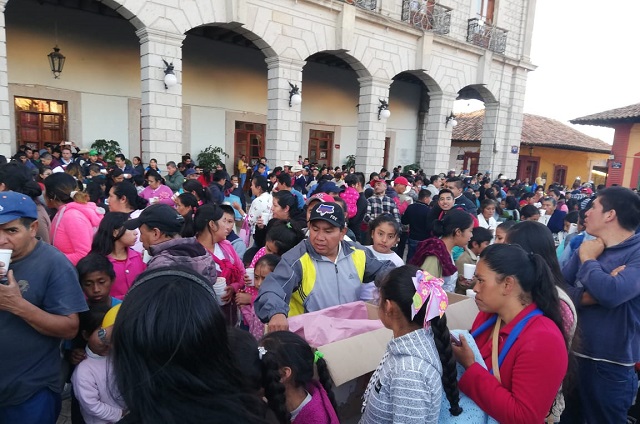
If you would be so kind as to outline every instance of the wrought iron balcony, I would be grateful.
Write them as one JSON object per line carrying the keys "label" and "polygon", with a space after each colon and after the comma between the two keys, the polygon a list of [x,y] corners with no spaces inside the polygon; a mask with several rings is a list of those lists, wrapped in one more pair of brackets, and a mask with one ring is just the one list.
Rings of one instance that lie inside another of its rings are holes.
{"label": "wrought iron balcony", "polygon": [[507,38],[507,31],[487,23],[478,18],[468,19],[468,25],[467,42],[490,50],[497,53],[503,54],[506,50]]}
{"label": "wrought iron balcony", "polygon": [[377,0],[341,0],[344,2],[366,10],[375,10],[377,6]]}
{"label": "wrought iron balcony", "polygon": [[427,31],[431,31],[437,34],[444,35],[450,33],[451,17],[451,8],[436,3],[432,0],[403,0],[402,7],[402,13],[401,20],[417,28]]}

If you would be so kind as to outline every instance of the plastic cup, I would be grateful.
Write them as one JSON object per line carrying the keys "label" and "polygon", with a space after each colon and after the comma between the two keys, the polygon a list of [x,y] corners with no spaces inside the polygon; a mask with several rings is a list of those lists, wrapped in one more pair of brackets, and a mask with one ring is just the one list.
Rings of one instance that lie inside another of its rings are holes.
{"label": "plastic cup", "polygon": [[216,282],[212,287],[216,295],[219,305],[224,305],[228,302],[223,301],[221,297],[225,295],[226,285],[226,278],[222,277],[217,277]]}
{"label": "plastic cup", "polygon": [[5,275],[0,278],[0,282],[4,282],[6,284],[7,279],[6,274],[8,271],[11,260],[12,250],[10,249],[0,249],[0,262],[3,262],[4,264],[2,268]]}
{"label": "plastic cup", "polygon": [[263,221],[263,224],[266,226],[269,220],[271,214],[268,212],[263,212],[261,216]]}
{"label": "plastic cup", "polygon": [[248,268],[245,270],[245,274],[249,276],[249,282],[246,284],[249,286],[253,286],[255,285],[254,274],[255,269],[253,268]]}
{"label": "plastic cup", "polygon": [[464,264],[464,278],[469,280],[472,279],[473,279],[476,267],[476,265],[472,264]]}
{"label": "plastic cup", "polygon": [[473,289],[467,289],[466,291],[466,295],[469,297],[475,298],[476,294]]}

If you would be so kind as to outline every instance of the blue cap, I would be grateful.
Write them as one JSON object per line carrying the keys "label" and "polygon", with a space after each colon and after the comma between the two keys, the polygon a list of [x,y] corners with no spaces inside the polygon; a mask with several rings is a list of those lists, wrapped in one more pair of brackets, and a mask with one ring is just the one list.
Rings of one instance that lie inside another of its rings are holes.
{"label": "blue cap", "polygon": [[5,224],[11,221],[22,218],[28,218],[37,219],[38,215],[36,205],[32,199],[23,194],[11,191],[0,192],[0,225]]}

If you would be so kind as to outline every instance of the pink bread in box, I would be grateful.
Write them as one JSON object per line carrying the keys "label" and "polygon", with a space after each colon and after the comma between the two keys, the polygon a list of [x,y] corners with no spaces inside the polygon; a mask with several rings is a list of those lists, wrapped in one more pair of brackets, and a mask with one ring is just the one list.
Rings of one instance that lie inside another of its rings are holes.
{"label": "pink bread in box", "polygon": [[377,319],[369,319],[368,311],[365,302],[360,301],[336,306],[318,311],[295,316],[288,319],[289,329],[304,338],[312,347],[321,346],[341,340],[349,338],[375,330],[383,328],[382,322]]}

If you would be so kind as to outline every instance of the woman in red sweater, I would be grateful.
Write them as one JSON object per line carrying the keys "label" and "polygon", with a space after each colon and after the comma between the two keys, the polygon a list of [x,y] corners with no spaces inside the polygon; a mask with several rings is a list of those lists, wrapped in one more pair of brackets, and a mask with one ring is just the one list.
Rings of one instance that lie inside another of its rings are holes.
{"label": "woman in red sweater", "polygon": [[460,346],[454,344],[453,349],[457,360],[466,369],[459,382],[459,389],[467,395],[484,411],[500,423],[542,423],[549,412],[557,392],[566,374],[568,362],[567,343],[557,293],[550,270],[540,255],[525,252],[521,247],[516,245],[496,244],[486,248],[482,253],[476,269],[475,301],[480,311],[471,330],[486,365],[486,369],[475,361],[472,351],[461,335]]}

